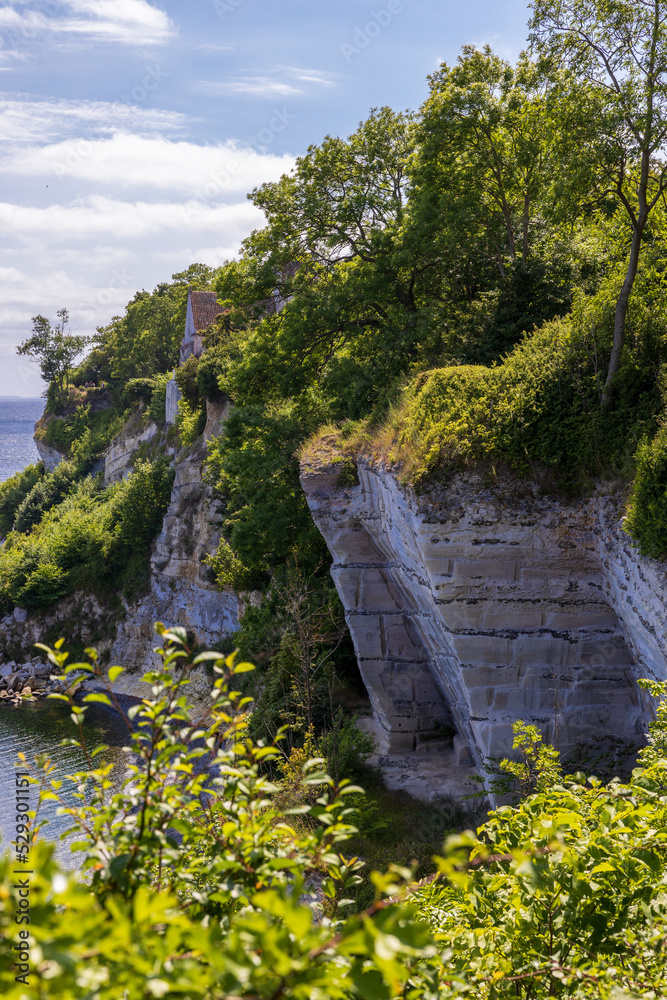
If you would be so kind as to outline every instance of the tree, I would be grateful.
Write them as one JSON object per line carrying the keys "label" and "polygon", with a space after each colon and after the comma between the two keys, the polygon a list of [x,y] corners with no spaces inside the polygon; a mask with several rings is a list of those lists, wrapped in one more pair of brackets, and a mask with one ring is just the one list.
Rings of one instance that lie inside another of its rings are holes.
{"label": "tree", "polygon": [[66,332],[69,321],[68,311],[63,308],[57,312],[58,321],[52,329],[48,319],[40,315],[33,317],[33,335],[16,348],[18,354],[35,358],[39,365],[42,378],[50,386],[54,386],[57,402],[61,403],[67,392],[68,381],[74,362],[89,342],[89,338],[79,335],[71,335]]}
{"label": "tree", "polygon": [[531,248],[531,220],[544,185],[549,147],[549,124],[545,109],[548,78],[523,55],[515,68],[485,47],[464,46],[456,67],[443,66],[429,78],[430,95],[422,110],[420,145],[415,173],[418,209],[429,212],[435,225],[441,227],[481,241],[503,280],[509,265],[527,262]]}
{"label": "tree", "polygon": [[[224,388],[234,399],[257,400],[258,392],[291,397],[313,384],[319,387],[334,419],[366,412],[407,365],[419,341],[431,333],[421,320],[417,291],[420,271],[402,245],[402,227],[408,195],[408,164],[414,148],[413,116],[378,108],[346,139],[328,136],[297,161],[294,173],[254,190],[250,198],[266,217],[268,225],[245,240],[241,260],[225,266],[215,287],[220,298],[230,302],[249,323],[265,316],[259,336],[245,344],[243,359]],[[287,304],[276,316],[270,308],[275,293]]]}
{"label": "tree", "polygon": [[[667,165],[661,155],[667,135],[667,3],[663,0],[534,0],[530,39],[538,50],[568,70],[575,85],[569,102],[564,102],[573,164],[570,173],[576,179],[596,180],[600,198],[614,196],[626,211],[632,233],[625,274],[616,304],[613,342],[602,400],[603,407],[609,403],[624,344],[628,306],[639,264],[642,240],[651,213],[667,189]],[[582,165],[582,157],[590,160],[587,169]]]}

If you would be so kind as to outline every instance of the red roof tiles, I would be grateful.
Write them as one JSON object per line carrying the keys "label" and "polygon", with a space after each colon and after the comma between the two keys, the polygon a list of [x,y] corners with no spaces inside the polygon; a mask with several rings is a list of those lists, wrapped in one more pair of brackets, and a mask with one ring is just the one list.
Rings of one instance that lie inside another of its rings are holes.
{"label": "red roof tiles", "polygon": [[224,311],[222,306],[217,300],[216,293],[205,291],[198,291],[190,289],[189,293],[191,302],[194,325],[197,332],[204,330],[213,322],[218,315]]}

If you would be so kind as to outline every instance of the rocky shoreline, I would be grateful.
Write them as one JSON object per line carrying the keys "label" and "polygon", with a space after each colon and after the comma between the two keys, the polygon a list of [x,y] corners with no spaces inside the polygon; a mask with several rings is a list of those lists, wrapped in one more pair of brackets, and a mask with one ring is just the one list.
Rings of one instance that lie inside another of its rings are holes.
{"label": "rocky shoreline", "polygon": [[52,693],[62,693],[65,689],[65,685],[53,675],[53,668],[36,657],[19,665],[13,661],[0,665],[0,705],[18,705],[25,701],[34,701],[38,698],[42,698]]}

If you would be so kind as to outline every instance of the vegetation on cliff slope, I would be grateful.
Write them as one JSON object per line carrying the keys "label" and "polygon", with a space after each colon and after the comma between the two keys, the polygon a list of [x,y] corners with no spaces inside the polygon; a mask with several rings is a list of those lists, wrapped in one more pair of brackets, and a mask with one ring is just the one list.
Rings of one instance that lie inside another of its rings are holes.
{"label": "vegetation on cliff slope", "polygon": [[[544,752],[537,729],[516,724],[516,741],[525,754],[522,762],[502,764],[508,776],[524,785],[520,804],[497,809],[479,829],[448,838],[436,860],[434,875],[416,884],[412,869],[394,865],[371,876],[375,899],[360,907],[353,898],[359,882],[367,874],[363,860],[345,853],[364,809],[363,793],[349,782],[328,777],[320,760],[303,757],[297,773],[275,782],[266,777],[265,762],[281,760],[280,742],[257,743],[248,735],[248,702],[237,690],[250,665],[188,648],[184,631],[160,626],[162,665],[146,677],[154,693],[126,717],[134,752],[122,789],[114,791],[109,765],[95,766],[96,749],[82,744],[90,766],[71,776],[72,794],[66,798],[62,781],[49,781],[49,761],[30,766],[43,798],[61,802],[83,857],[84,879],[61,871],[52,859],[52,848],[35,839],[39,814],[20,820],[28,845],[0,861],[1,988],[8,1000],[22,1000],[27,982],[33,995],[58,1000],[101,1000],[161,998],[329,1000],[335,998],[438,1000],[463,996],[484,1000],[562,998],[566,1000],[623,1000],[666,995],[665,831],[667,827],[667,705],[663,699],[639,766],[627,784],[563,774],[556,751]],[[78,723],[89,701],[112,703],[112,691],[74,698],[85,676],[106,680],[95,659],[69,664],[66,652],[50,650],[50,661],[67,682],[66,702]],[[192,722],[184,693],[190,668],[209,661],[215,674],[211,716],[206,724]],[[29,870],[30,923],[23,922],[26,877],[16,873]],[[123,668],[113,666],[108,677],[116,680]]]}

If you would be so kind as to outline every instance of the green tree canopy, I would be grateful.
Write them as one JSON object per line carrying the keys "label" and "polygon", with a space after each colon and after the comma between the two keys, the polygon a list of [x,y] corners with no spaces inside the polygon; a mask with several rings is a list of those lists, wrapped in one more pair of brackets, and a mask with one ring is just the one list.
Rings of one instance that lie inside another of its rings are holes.
{"label": "green tree canopy", "polygon": [[76,358],[82,353],[89,341],[85,336],[68,334],[67,330],[69,319],[68,311],[63,308],[57,312],[58,322],[52,327],[50,321],[40,314],[32,318],[33,326],[33,335],[17,347],[17,354],[34,358],[38,362],[42,378],[49,386],[54,385],[58,403],[62,402],[66,394],[69,376]]}
{"label": "green tree canopy", "polygon": [[624,344],[628,306],[638,269],[642,241],[650,215],[667,188],[667,167],[663,154],[667,133],[667,4],[662,0],[534,0],[530,36],[537,50],[570,73],[570,93],[561,92],[557,110],[564,122],[571,167],[570,173],[584,199],[589,199],[593,191],[601,197],[612,195],[624,208],[631,228],[631,242],[627,256],[625,276],[616,303],[614,337],[602,405],[609,401]]}

